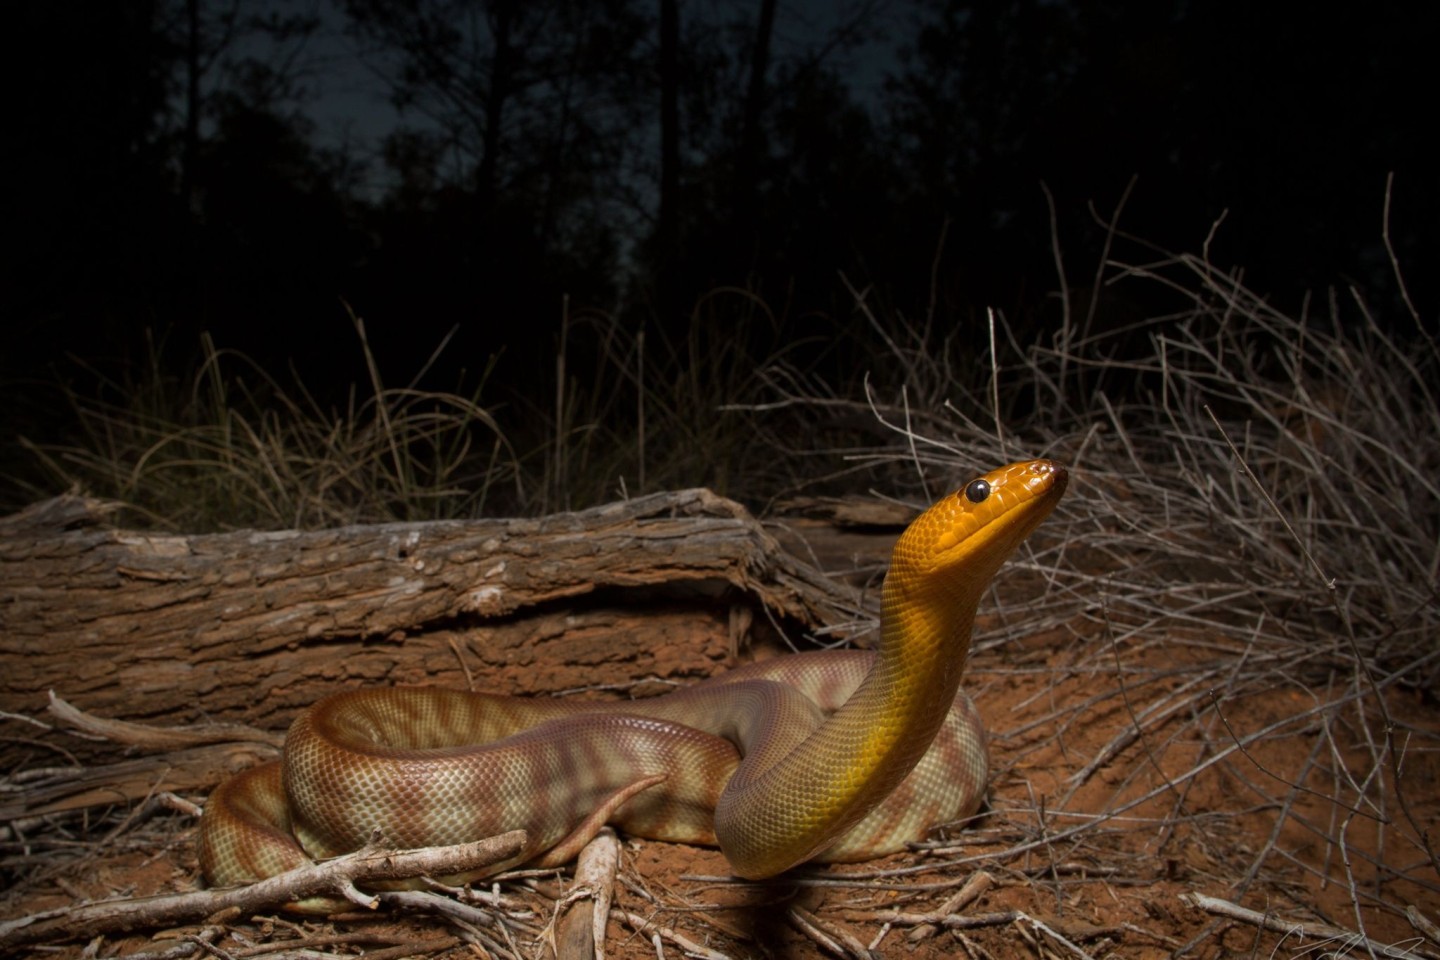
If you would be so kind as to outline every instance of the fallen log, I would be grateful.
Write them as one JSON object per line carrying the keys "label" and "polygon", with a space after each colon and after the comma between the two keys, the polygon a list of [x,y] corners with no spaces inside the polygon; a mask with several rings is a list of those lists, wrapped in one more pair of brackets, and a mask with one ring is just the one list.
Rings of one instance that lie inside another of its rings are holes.
{"label": "fallen log", "polygon": [[686,678],[707,675],[724,666],[746,631],[776,625],[788,633],[834,629],[864,618],[855,593],[787,554],[743,507],[703,489],[651,495],[582,511],[536,518],[375,524],[327,530],[177,535],[114,529],[104,523],[112,505],[72,495],[46,501],[0,521],[0,710],[38,717],[52,691],[80,709],[101,717],[177,723],[227,719],[277,731],[306,705],[343,686],[365,683],[436,683],[506,692],[535,691],[535,671],[544,664],[548,689],[643,677]]}

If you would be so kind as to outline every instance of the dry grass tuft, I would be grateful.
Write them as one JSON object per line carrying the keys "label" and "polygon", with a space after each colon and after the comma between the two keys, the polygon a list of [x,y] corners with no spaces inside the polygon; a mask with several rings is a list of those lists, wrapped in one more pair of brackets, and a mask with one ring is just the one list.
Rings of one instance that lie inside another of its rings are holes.
{"label": "dry grass tuft", "polygon": [[[995,817],[926,849],[952,867],[1016,870],[1052,887],[1055,906],[1081,902],[1092,883],[1149,885],[1168,880],[1350,934],[1356,950],[1424,935],[1424,918],[1440,908],[1439,726],[1433,709],[1440,686],[1440,416],[1440,354],[1422,328],[1404,338],[1382,326],[1356,290],[1290,317],[1202,257],[1158,254],[1143,265],[1106,260],[1098,274],[1100,296],[1172,301],[1174,309],[1128,326],[1100,329],[1104,305],[1079,320],[1070,311],[1045,341],[1018,345],[1001,320],[991,336],[1015,362],[992,361],[988,394],[996,422],[984,423],[973,401],[951,403],[946,342],[924,345],[904,321],[875,323],[917,340],[887,339],[892,355],[915,359],[915,375],[888,401],[867,385],[864,400],[799,389],[793,370],[770,371],[779,404],[824,419],[868,408],[891,436],[845,454],[892,490],[904,483],[918,504],[987,466],[1028,455],[1052,456],[1073,465],[1072,491],[997,587],[999,618],[984,635],[971,669],[972,686],[1007,712],[988,716],[996,735]],[[1218,936],[1240,915],[1219,913],[1176,956]],[[912,869],[865,875],[876,881],[936,869],[929,860]]]}
{"label": "dry grass tuft", "polygon": [[64,443],[43,443],[20,438],[41,468],[41,479],[26,484],[32,497],[56,489],[78,489],[123,502],[132,513],[125,521],[189,532],[250,528],[311,528],[393,520],[418,520],[481,512],[497,489],[518,485],[514,451],[477,391],[467,395],[386,386],[381,380],[360,319],[354,324],[368,363],[368,395],[352,388],[343,409],[325,409],[301,384],[289,389],[241,354],[217,348],[208,335],[202,338],[202,363],[180,384],[162,370],[160,350],[151,349],[149,366],[138,380],[117,383],[96,371],[101,387],[88,397],[66,390],[78,436]]}

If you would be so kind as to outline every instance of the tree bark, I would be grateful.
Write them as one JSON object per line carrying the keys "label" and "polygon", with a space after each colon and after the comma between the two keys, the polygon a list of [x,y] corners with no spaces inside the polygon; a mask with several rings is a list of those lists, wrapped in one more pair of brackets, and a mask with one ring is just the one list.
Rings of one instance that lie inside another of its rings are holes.
{"label": "tree bark", "polygon": [[300,709],[340,687],[378,683],[434,683],[524,693],[632,679],[704,676],[724,665],[748,624],[775,624],[791,635],[857,620],[857,594],[788,555],[744,508],[704,490],[688,490],[540,518],[381,524],[311,532],[254,532],[185,536],[116,530],[103,525],[105,503],[63,496],[0,521],[0,710],[39,715],[51,690],[84,711],[107,717],[176,723],[226,719],[279,730]]}

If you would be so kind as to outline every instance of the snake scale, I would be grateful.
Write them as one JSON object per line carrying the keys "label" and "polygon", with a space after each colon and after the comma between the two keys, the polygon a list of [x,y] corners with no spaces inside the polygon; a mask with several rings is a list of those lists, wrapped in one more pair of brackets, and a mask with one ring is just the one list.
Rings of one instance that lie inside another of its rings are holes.
{"label": "snake scale", "polygon": [[758,880],[803,862],[860,860],[898,851],[933,824],[969,816],[982,800],[987,774],[985,736],[974,708],[960,688],[978,601],[1002,563],[1051,511],[1067,485],[1067,470],[1051,460],[1014,463],[975,479],[930,507],[898,538],[883,588],[879,651],[823,651],[779,657],[652,699],[602,703],[506,697],[428,688],[359,689],[328,696],[298,717],[287,736],[282,760],[248,770],[217,787],[206,805],[197,840],[201,869],[212,886],[244,882],[361,848],[377,827],[385,845],[402,848],[461,843],[523,827],[529,840],[520,854],[487,873],[522,863],[559,864],[572,856],[606,821],[637,837],[720,846],[737,875]]}

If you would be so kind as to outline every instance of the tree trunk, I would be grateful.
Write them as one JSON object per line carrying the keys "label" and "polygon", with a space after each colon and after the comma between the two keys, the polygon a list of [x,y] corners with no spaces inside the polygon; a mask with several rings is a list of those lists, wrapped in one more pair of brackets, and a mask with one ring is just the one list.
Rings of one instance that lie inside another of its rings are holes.
{"label": "tree trunk", "polygon": [[677,269],[681,261],[679,251],[680,134],[679,87],[679,19],[678,0],[660,0],[659,60],[660,106],[660,188],[656,239],[657,261],[657,312],[661,330],[680,330],[683,326],[680,316]]}
{"label": "tree trunk", "polygon": [[735,187],[737,201],[736,210],[737,250],[744,251],[743,273],[752,272],[759,240],[761,166],[765,154],[764,119],[767,103],[767,77],[777,0],[762,0],[751,53],[749,75],[745,99]]}
{"label": "tree trunk", "polygon": [[489,6],[487,12],[493,48],[489,74],[489,84],[484,93],[484,116],[485,128],[481,133],[482,151],[476,174],[476,190],[484,217],[492,217],[498,196],[499,158],[502,142],[502,130],[508,101],[513,91],[517,53],[513,45],[513,31],[518,5],[512,0],[502,0]]}
{"label": "tree trunk", "polygon": [[185,119],[181,164],[181,194],[191,218],[198,218],[202,213],[196,178],[199,148],[201,50],[199,0],[186,0],[186,27],[185,74],[186,78]]}

